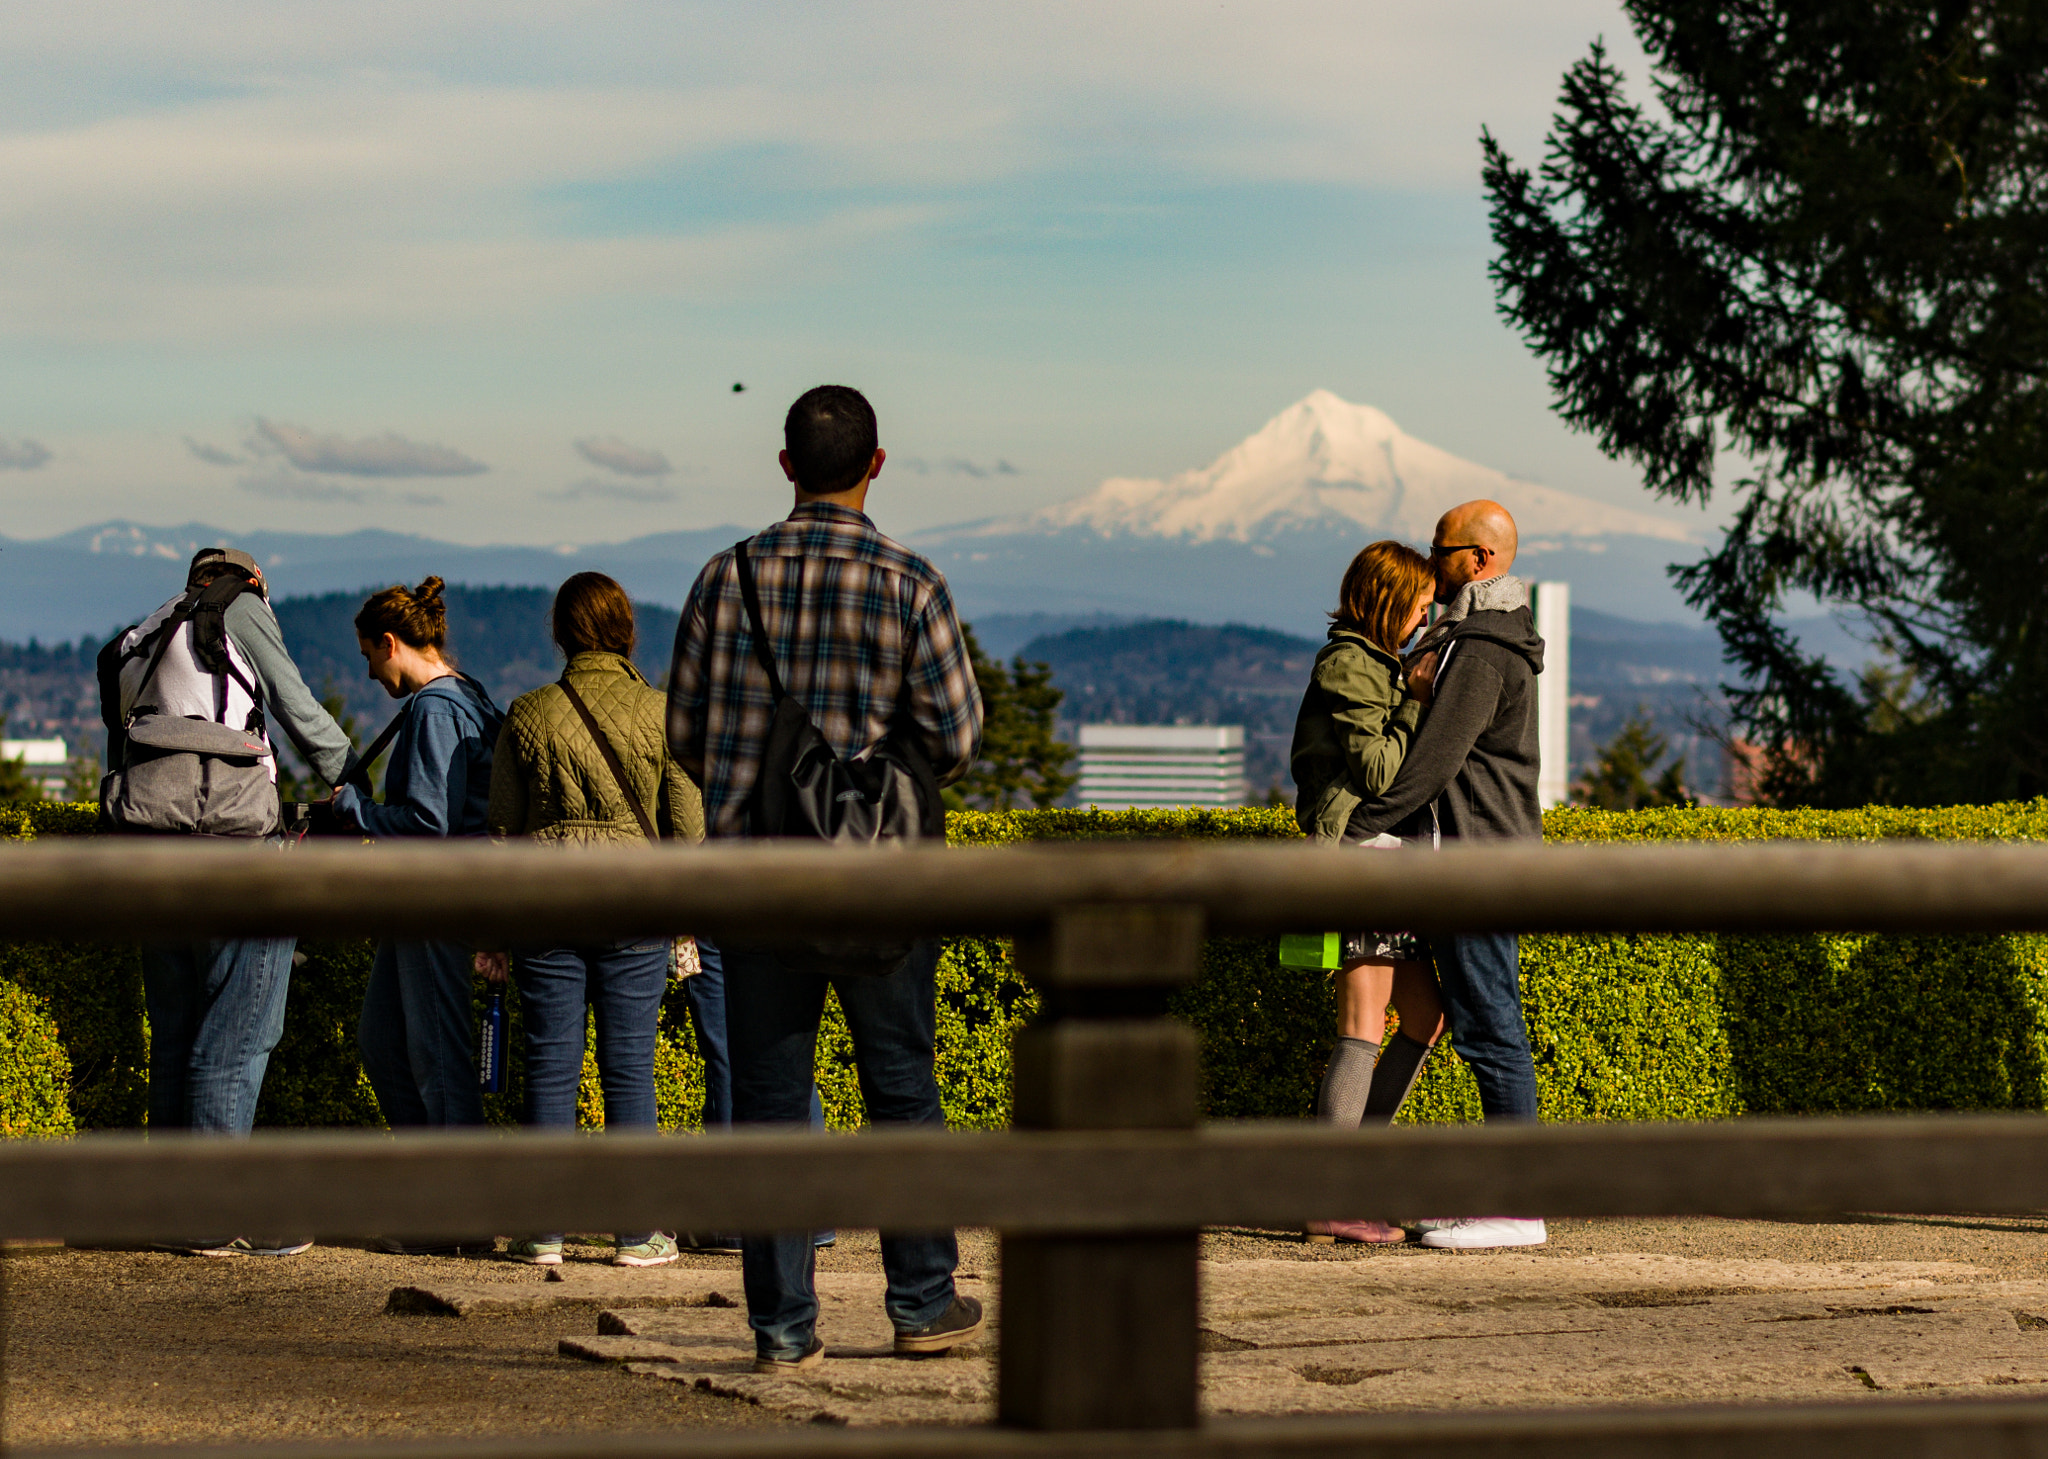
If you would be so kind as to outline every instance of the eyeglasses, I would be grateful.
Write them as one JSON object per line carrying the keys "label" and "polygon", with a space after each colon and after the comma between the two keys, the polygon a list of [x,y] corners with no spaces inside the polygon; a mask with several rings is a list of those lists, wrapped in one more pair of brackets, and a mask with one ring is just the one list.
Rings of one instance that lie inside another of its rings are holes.
{"label": "eyeglasses", "polygon": [[1469,550],[1489,555],[1493,550],[1481,544],[1458,544],[1456,545],[1432,546],[1431,557],[1437,559],[1446,558],[1456,553]]}

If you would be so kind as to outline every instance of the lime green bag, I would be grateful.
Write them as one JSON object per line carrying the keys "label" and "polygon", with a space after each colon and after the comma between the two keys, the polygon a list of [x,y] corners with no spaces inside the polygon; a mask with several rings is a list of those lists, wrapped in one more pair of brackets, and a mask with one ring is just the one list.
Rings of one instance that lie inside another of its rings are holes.
{"label": "lime green bag", "polygon": [[1336,932],[1283,934],[1279,941],[1279,964],[1284,967],[1320,970],[1333,970],[1342,966],[1342,950],[1343,934]]}

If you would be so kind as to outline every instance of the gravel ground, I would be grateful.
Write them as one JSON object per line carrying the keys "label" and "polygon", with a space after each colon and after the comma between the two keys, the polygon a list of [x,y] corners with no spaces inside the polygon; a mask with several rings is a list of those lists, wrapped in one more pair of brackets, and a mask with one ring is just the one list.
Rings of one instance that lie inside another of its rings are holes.
{"label": "gravel ground", "polygon": [[[15,1248],[0,1263],[5,1313],[0,1315],[0,1444],[28,1446],[462,1436],[575,1431],[628,1432],[783,1423],[752,1405],[673,1384],[635,1380],[612,1368],[557,1356],[556,1341],[589,1319],[559,1310],[463,1318],[384,1315],[391,1288],[455,1277],[463,1283],[538,1280],[533,1269],[489,1258],[399,1257],[344,1246],[322,1246],[295,1258],[206,1259],[149,1252]],[[1800,1223],[1687,1220],[1554,1221],[1545,1255],[1564,1257],[1626,1253],[1797,1261],[1944,1260],[1965,1262],[2008,1279],[2048,1277],[2048,1219],[1868,1216],[1845,1221]],[[1294,1233],[1230,1229],[1208,1234],[1203,1253],[1212,1260],[1439,1261],[1450,1285],[1464,1256],[1409,1249],[1308,1246]],[[880,1257],[873,1233],[849,1232],[819,1260],[825,1269],[878,1270]],[[961,1270],[995,1275],[995,1241],[987,1233],[963,1232]],[[737,1257],[688,1257],[685,1264],[737,1271]],[[571,1245],[570,1260],[602,1260],[602,1247]]]}

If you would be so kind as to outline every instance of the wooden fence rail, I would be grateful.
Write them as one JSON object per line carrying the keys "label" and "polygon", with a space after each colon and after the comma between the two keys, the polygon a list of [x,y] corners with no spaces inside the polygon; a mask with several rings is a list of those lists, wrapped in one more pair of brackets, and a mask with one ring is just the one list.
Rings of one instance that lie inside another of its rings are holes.
{"label": "wooden fence rail", "polygon": [[120,938],[277,933],[469,936],[496,939],[615,936],[623,929],[698,931],[731,937],[850,931],[1013,934],[1046,924],[1056,909],[1087,903],[1172,905],[1196,909],[1211,934],[1255,934],[1368,924],[1441,931],[2048,931],[2048,846],[1781,843],[1741,846],[1458,847],[1432,855],[1323,853],[1298,845],[1234,846],[1158,843],[850,853],[821,848],[745,847],[564,851],[527,845],[304,845],[286,854],[230,846],[124,840],[0,846],[0,936]]}
{"label": "wooden fence rail", "polygon": [[1031,1131],[955,1135],[877,1130],[856,1138],[766,1133],[708,1137],[433,1132],[264,1134],[248,1142],[118,1135],[0,1143],[0,1235],[126,1242],[198,1230],[310,1230],[336,1236],[395,1230],[797,1229],[974,1225],[1016,1233],[1083,1235],[1230,1224],[1283,1229],[1334,1209],[1393,1219],[1431,1211],[1526,1211],[1557,1215],[1765,1217],[1924,1209],[1935,1194],[1944,1210],[2014,1213],[2048,1210],[2048,1117],[2021,1114],[1758,1120],[1707,1124],[1418,1127],[1348,1132],[1294,1123],[1221,1125],[1186,1131]]}
{"label": "wooden fence rail", "polygon": [[[2048,846],[1464,847],[1433,855],[1365,855],[1183,843],[857,853],[789,847],[592,851],[478,845],[235,847],[130,840],[0,850],[0,936],[122,939],[275,934],[457,935],[493,944],[691,930],[738,942],[827,933],[997,934],[1016,938],[1021,972],[1046,992],[1044,1015],[1017,1037],[1014,1131],[998,1135],[875,1134],[855,1141],[764,1133],[687,1139],[483,1134],[276,1136],[247,1141],[118,1137],[0,1146],[0,1233],[119,1242],[203,1229],[361,1231],[988,1225],[1001,1231],[1006,1286],[998,1381],[1000,1418],[1018,1432],[888,1439],[891,1452],[1168,1456],[1356,1455],[1851,1456],[2048,1453],[2048,1407],[2023,1403],[1933,1425],[1918,1408],[1197,1427],[1197,1229],[1204,1224],[1292,1224],[1312,1215],[1453,1213],[1790,1215],[1847,1209],[2023,1211],[2048,1207],[2048,1120],[2027,1116],[1336,1132],[1295,1126],[1198,1129],[1193,1033],[1159,1015],[1161,993],[1196,977],[1202,936],[1372,925],[1450,931],[2048,931]],[[807,1435],[762,1445],[706,1442],[705,1454],[864,1455],[874,1440]],[[497,1445],[490,1454],[574,1455],[577,1445]],[[373,1459],[425,1452],[402,1444],[358,1451]]]}

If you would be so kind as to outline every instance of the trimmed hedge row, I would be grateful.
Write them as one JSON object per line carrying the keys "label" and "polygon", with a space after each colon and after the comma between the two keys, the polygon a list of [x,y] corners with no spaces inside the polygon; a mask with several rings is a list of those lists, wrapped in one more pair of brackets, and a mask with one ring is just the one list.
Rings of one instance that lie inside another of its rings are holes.
{"label": "trimmed hedge row", "polygon": [[[1523,942],[1524,995],[1545,1118],[1556,1120],[1707,1119],[1750,1113],[2048,1107],[2048,936],[1531,936]],[[137,1124],[146,1109],[147,1035],[133,950],[50,944],[0,945],[0,1128],[11,1135]],[[1308,1113],[1333,1031],[1329,980],[1278,967],[1271,939],[1214,939],[1206,945],[1202,977],[1173,1004],[1203,1037],[1206,1109],[1212,1118],[1293,1117]],[[2002,806],[1824,811],[1672,809],[1623,813],[1566,807],[1545,816],[1551,841],[1831,839],[2048,840],[2048,799]],[[286,1127],[377,1124],[376,1106],[355,1058],[354,1026],[371,955],[367,941],[308,941],[293,984],[285,1035],[267,1078],[258,1121]],[[998,1128],[1008,1119],[1011,1034],[1037,1007],[1000,938],[949,940],[939,971],[939,1077],[948,1120],[958,1128]],[[1237,811],[1026,811],[953,813],[948,834],[955,845],[1111,839],[1296,839],[1291,814],[1262,808]],[[694,1128],[702,1099],[702,1068],[679,985],[665,1000],[657,1042],[657,1098],[664,1128]],[[846,1130],[863,1122],[849,1035],[829,1002],[817,1067],[830,1125]],[[1403,1119],[1446,1122],[1478,1118],[1477,1094],[1466,1068],[1450,1052],[1433,1059]],[[0,807],[0,839],[88,833],[91,806]],[[595,1067],[585,1065],[585,1123],[597,1124]],[[488,1100],[492,1119],[517,1118],[510,1095]],[[514,998],[513,1087],[519,1069]]]}

